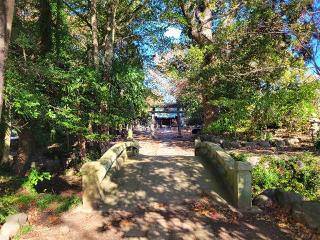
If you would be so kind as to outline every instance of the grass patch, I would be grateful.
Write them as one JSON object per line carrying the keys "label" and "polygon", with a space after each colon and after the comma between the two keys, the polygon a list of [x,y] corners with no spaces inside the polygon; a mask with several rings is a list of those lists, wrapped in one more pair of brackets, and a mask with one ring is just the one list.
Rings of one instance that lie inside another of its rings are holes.
{"label": "grass patch", "polygon": [[[80,204],[81,202],[80,198],[76,195],[68,196],[63,196],[55,194],[45,193],[37,193],[35,188],[37,184],[45,180],[51,179],[51,175],[45,172],[41,172],[34,168],[33,168],[28,176],[29,177],[21,178],[16,177],[5,168],[0,167],[0,182],[1,186],[0,193],[0,224],[4,223],[7,216],[14,214],[18,212],[27,212],[32,209],[34,210],[43,211],[49,210],[54,212],[58,214],[67,211],[72,208]],[[17,193],[17,189],[25,189]]]}
{"label": "grass patch", "polygon": [[26,234],[32,231],[32,226],[30,225],[25,225],[20,229],[20,233],[22,234]]}
{"label": "grass patch", "polygon": [[72,208],[80,204],[82,200],[77,196],[64,197],[59,195],[49,194],[43,194],[31,193],[29,194],[16,194],[1,196],[0,199],[0,224],[5,222],[6,217],[10,215],[14,214],[20,211],[27,211],[30,209],[35,208],[40,211],[44,211],[54,204],[54,209],[50,209],[57,213],[61,213],[67,211]]}
{"label": "grass patch", "polygon": [[64,198],[60,203],[60,205],[56,210],[58,213],[65,212],[81,204],[81,199],[77,196],[70,196],[72,197]]}
{"label": "grass patch", "polygon": [[19,231],[19,233],[12,239],[15,240],[20,240],[22,235],[26,234],[32,231],[32,226],[30,225],[25,225],[24,226],[23,225]]}

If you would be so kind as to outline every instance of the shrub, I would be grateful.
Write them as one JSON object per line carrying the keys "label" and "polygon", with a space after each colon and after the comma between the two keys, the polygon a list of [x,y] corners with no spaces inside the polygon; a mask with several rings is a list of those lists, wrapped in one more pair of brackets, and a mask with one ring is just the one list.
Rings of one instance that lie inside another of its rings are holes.
{"label": "shrub", "polygon": [[39,172],[39,170],[38,169],[33,167],[30,172],[30,173],[27,178],[25,182],[23,183],[23,187],[31,192],[36,192],[35,187],[38,183],[43,181],[46,180],[50,180],[51,178],[51,174],[47,172]]}
{"label": "shrub", "polygon": [[287,158],[289,159],[280,159],[268,156],[263,158],[260,165],[257,165],[253,170],[253,190],[255,196],[266,189],[273,188],[280,188],[285,190],[298,192],[306,198],[312,200],[320,199],[320,172],[319,159],[309,154],[304,154],[298,156]]}

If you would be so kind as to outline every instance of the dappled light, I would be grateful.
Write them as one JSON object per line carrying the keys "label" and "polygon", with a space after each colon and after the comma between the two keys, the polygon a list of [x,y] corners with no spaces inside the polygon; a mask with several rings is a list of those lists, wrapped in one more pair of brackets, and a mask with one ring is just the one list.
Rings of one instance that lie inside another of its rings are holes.
{"label": "dappled light", "polygon": [[[289,235],[281,230],[274,224],[265,219],[258,220],[254,214],[242,213],[228,203],[231,199],[219,176],[211,166],[203,159],[194,156],[194,147],[178,147],[181,139],[175,140],[175,132],[172,131],[162,139],[164,133],[158,130],[157,140],[152,140],[141,132],[137,134],[140,144],[140,152],[138,156],[129,158],[120,170],[113,175],[111,181],[118,185],[110,191],[104,193],[103,203],[99,205],[98,211],[87,211],[81,208],[77,208],[67,214],[61,215],[59,222],[55,222],[49,229],[39,229],[38,236],[46,236],[50,231],[51,236],[57,239],[64,239],[58,236],[65,230],[71,240],[81,237],[87,239],[95,239],[108,238],[117,239],[128,238],[187,239],[212,239],[216,238],[227,239],[235,238],[240,239],[290,239]],[[184,132],[185,141],[191,137]],[[32,238],[32,233],[26,236]],[[193,142],[189,141],[190,146]]]}
{"label": "dappled light", "polygon": [[146,240],[208,240],[287,239],[318,240],[320,231],[320,0],[107,0],[0,0],[0,240],[17,239],[42,240],[119,239]]}

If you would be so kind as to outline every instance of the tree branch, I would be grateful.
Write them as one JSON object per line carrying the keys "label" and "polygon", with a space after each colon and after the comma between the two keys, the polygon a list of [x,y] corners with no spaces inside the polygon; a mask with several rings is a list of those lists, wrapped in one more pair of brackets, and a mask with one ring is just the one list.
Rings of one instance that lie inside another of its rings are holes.
{"label": "tree branch", "polygon": [[77,16],[91,29],[92,29],[92,25],[91,24],[85,16],[77,12],[70,4],[65,1],[62,2],[67,6],[69,10]]}
{"label": "tree branch", "polygon": [[124,23],[124,25],[118,28],[121,29],[124,27],[128,26],[136,17],[140,10],[144,8],[149,2],[151,0],[144,0],[144,2],[138,6],[136,8],[131,14],[132,15],[128,17],[130,18],[124,18],[124,19],[119,21],[120,25],[122,23]]}

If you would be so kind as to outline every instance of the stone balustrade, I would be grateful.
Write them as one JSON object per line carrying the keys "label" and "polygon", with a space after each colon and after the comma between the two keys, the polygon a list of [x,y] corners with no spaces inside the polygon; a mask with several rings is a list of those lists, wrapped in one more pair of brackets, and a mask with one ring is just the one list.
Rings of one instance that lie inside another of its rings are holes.
{"label": "stone balustrade", "polygon": [[82,199],[83,201],[83,207],[87,209],[94,209],[98,207],[104,200],[107,194],[113,189],[117,187],[117,184],[111,181],[112,175],[119,170],[128,157],[138,154],[139,150],[139,144],[135,141],[130,141],[128,142],[118,143],[111,147],[99,160],[85,163],[81,168],[82,179],[83,195]]}
{"label": "stone balustrade", "polygon": [[252,167],[249,162],[244,162],[236,161],[228,154],[217,144],[209,142],[203,142],[200,140],[195,140],[195,155],[200,156],[203,160],[208,161],[215,168],[225,184],[233,200],[233,204],[237,207],[242,209],[246,208],[250,208],[252,205],[252,178],[251,171]]}

